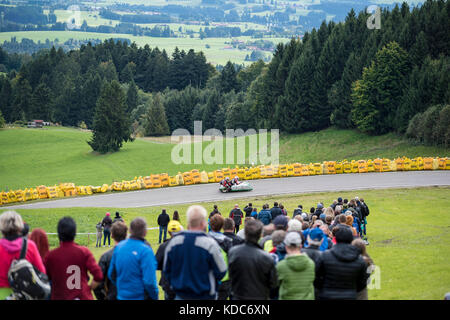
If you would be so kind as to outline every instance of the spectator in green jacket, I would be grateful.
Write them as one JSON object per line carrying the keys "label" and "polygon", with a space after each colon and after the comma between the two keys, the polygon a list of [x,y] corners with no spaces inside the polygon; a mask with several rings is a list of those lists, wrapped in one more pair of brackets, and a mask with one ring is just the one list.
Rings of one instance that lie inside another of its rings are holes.
{"label": "spectator in green jacket", "polygon": [[276,265],[280,287],[279,292],[279,300],[314,300],[315,298],[314,292],[315,266],[313,261],[305,254],[301,253],[302,240],[298,232],[288,232],[285,238],[284,242],[287,254],[285,258]]}

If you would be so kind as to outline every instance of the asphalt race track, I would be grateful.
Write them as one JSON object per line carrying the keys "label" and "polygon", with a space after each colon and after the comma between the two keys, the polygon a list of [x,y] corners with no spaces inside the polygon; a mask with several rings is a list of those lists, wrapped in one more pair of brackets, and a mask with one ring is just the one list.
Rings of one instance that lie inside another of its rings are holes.
{"label": "asphalt race track", "polygon": [[218,189],[219,183],[172,187],[124,192],[117,192],[80,197],[35,202],[0,208],[28,209],[77,207],[107,207],[124,208],[154,206],[187,203],[196,203],[210,201],[216,201],[240,198],[286,194],[295,194],[320,192],[396,188],[407,188],[431,186],[450,186],[450,171],[440,171],[419,171],[397,172],[328,175],[306,176],[252,180],[248,181],[253,187],[253,191],[245,192],[221,193]]}

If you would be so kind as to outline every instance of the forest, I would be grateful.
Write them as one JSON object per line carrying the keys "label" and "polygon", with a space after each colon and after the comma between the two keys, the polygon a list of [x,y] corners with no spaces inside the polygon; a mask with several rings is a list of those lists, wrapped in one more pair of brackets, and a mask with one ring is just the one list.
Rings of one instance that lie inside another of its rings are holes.
{"label": "forest", "polygon": [[203,130],[210,128],[220,129],[277,128],[286,133],[299,133],[319,130],[332,126],[355,129],[373,135],[395,132],[425,143],[450,145],[450,62],[448,54],[450,50],[450,5],[448,1],[428,1],[421,6],[411,8],[405,3],[390,10],[383,9],[381,15],[381,29],[368,29],[366,24],[369,14],[351,10],[343,23],[324,22],[300,39],[293,38],[289,43],[278,45],[269,64],[259,60],[244,69],[229,62],[219,71],[207,62],[202,52],[174,50],[171,54],[148,46],[139,48],[133,43],[110,40],[94,46],[89,44],[68,52],[58,49],[43,50],[18,65],[18,56],[10,55],[0,49],[0,63],[4,72],[0,79],[0,108],[6,122],[25,121],[37,118],[70,126],[92,126],[96,107],[103,88],[111,90],[111,82],[119,83],[123,96],[126,119],[135,135],[166,135],[178,128],[192,129],[194,120],[203,120]]}

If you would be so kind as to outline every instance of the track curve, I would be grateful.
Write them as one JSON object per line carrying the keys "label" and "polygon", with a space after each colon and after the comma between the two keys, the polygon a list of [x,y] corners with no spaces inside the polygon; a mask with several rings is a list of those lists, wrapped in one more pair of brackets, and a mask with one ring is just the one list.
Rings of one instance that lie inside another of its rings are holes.
{"label": "track curve", "polygon": [[286,194],[294,194],[372,189],[401,188],[407,188],[433,186],[450,186],[450,171],[409,171],[407,172],[397,172],[350,174],[326,175],[292,177],[251,180],[253,190],[248,192],[224,193],[219,192],[217,183],[144,190],[93,195],[89,196],[26,203],[0,208],[27,209],[52,208],[81,207],[106,207],[123,208],[156,206],[187,203],[194,203],[210,201],[219,201],[233,199]]}

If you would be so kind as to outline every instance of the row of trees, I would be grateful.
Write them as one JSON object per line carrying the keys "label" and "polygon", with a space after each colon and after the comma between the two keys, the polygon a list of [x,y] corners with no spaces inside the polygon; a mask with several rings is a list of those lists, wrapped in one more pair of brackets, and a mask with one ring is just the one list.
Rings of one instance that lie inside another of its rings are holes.
{"label": "row of trees", "polygon": [[[135,134],[165,135],[178,128],[192,129],[194,120],[203,120],[203,130],[211,128],[219,129],[278,128],[283,132],[294,133],[318,130],[334,125],[343,128],[356,128],[365,133],[378,134],[394,131],[404,135],[414,116],[434,105],[448,105],[450,100],[449,24],[450,5],[448,1],[428,1],[422,6],[411,10],[406,3],[390,11],[384,10],[381,16],[382,26],[381,30],[368,29],[366,23],[369,15],[364,12],[357,14],[352,10],[343,23],[323,22],[319,29],[306,34],[302,40],[292,39],[288,44],[279,44],[270,63],[259,61],[242,70],[229,61],[219,72],[207,63],[202,53],[175,50],[170,58],[165,51],[110,40],[96,46],[86,45],[79,50],[65,53],[61,50],[44,51],[34,57],[32,61],[24,64],[18,73],[11,72],[0,80],[0,107],[5,119],[10,122],[19,119],[42,118],[60,122],[67,125],[75,125],[82,121],[95,130],[97,114],[106,112],[107,106],[99,107],[101,93],[114,83],[114,89],[123,93],[125,121]],[[447,112],[442,112],[441,128],[449,127]],[[445,144],[445,138],[428,140]],[[426,138],[417,139],[427,142]]]}
{"label": "row of trees", "polygon": [[[18,120],[29,120],[39,118],[49,121],[58,122],[64,125],[76,125],[83,120],[89,127],[92,123],[95,105],[100,93],[103,82],[120,81],[126,88],[130,87],[132,91],[136,92],[138,87],[145,92],[153,92],[162,91],[167,87],[171,89],[182,89],[189,85],[201,88],[205,87],[207,79],[215,70],[211,65],[207,63],[203,53],[197,53],[191,50],[187,53],[176,48],[170,58],[167,53],[156,48],[152,49],[148,46],[139,49],[135,44],[129,45],[125,42],[111,40],[95,46],[89,44],[84,46],[79,50],[75,50],[65,53],[61,48],[41,51],[35,55],[31,61],[23,64],[18,72],[14,71],[0,77],[0,107],[6,121],[11,122]],[[8,61],[9,55],[0,50],[0,58],[4,56],[3,60]],[[136,103],[130,102],[129,111],[136,107]]]}

